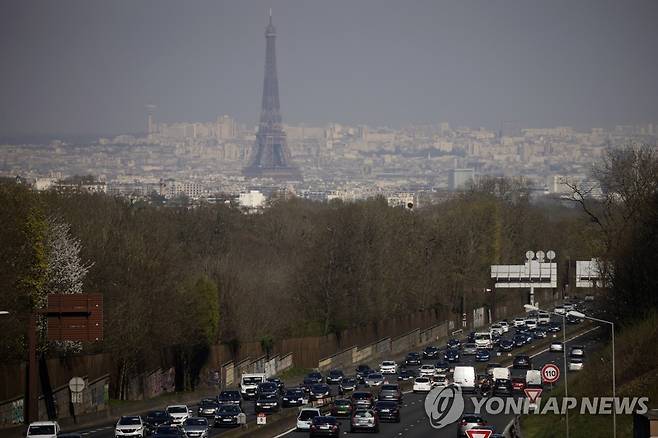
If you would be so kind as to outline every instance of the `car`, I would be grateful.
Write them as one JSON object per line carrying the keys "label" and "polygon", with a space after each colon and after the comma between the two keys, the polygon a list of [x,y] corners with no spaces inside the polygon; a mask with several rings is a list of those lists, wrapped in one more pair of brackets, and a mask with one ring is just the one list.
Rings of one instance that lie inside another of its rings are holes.
{"label": "car", "polygon": [[371,387],[375,387],[379,386],[383,384],[385,380],[384,375],[381,373],[371,373],[365,378],[364,382],[366,386]]}
{"label": "car", "polygon": [[264,399],[274,399],[278,398],[279,394],[279,389],[277,384],[272,382],[265,382],[258,385],[256,393],[256,398],[261,400]]}
{"label": "car", "polygon": [[478,348],[482,348],[491,349],[493,346],[493,342],[491,333],[487,331],[488,332],[476,332],[475,335],[475,344],[476,344]]}
{"label": "car", "polygon": [[466,413],[468,414],[463,414],[458,423],[458,437],[465,437],[467,436],[466,432],[471,429],[478,429],[484,426],[488,426],[487,421],[481,416],[474,413]]}
{"label": "car", "polygon": [[213,418],[219,406],[219,404],[216,399],[202,399],[197,410],[197,416],[200,417]]}
{"label": "car", "polygon": [[217,398],[218,404],[234,404],[241,405],[241,396],[239,391],[235,390],[225,390],[221,391]]}
{"label": "car", "polygon": [[356,376],[358,381],[362,383],[363,383],[366,377],[370,374],[374,372],[368,365],[362,364],[356,368]]}
{"label": "car", "polygon": [[405,365],[408,366],[417,366],[421,365],[421,354],[417,352],[411,352],[409,353],[408,353],[405,359]]}
{"label": "car", "polygon": [[186,419],[190,417],[190,411],[187,405],[171,405],[166,407],[166,411],[172,418],[172,424],[179,425],[183,423]]}
{"label": "car", "polygon": [[525,326],[525,318],[515,318],[513,321],[513,325],[516,329],[517,328]]}
{"label": "car", "polygon": [[460,340],[455,338],[452,338],[447,341],[447,348],[450,349],[459,349],[461,346],[461,344]]}
{"label": "car", "polygon": [[396,374],[398,370],[398,366],[396,362],[395,361],[385,360],[379,365],[379,369],[381,374]]}
{"label": "car", "polygon": [[353,410],[351,401],[348,399],[336,399],[332,404],[330,409],[331,415],[335,417],[344,416],[351,416]]}
{"label": "car", "polygon": [[345,376],[342,370],[336,369],[330,371],[328,375],[326,376],[325,380],[327,384],[340,384],[342,380]]}
{"label": "car", "polygon": [[525,336],[518,334],[516,334],[513,338],[514,346],[517,348],[524,346],[526,343],[527,339]]}
{"label": "car", "polygon": [[568,363],[568,367],[569,371],[581,371],[583,368],[583,359],[581,358],[571,357]]}
{"label": "car", "polygon": [[265,380],[268,382],[276,384],[281,395],[285,390],[285,384],[280,378],[274,377],[270,377]]}
{"label": "car", "polygon": [[270,413],[277,412],[280,407],[278,398],[265,397],[267,398],[257,398],[254,405],[255,413]]}
{"label": "car", "polygon": [[546,329],[549,333],[557,333],[561,331],[562,329],[562,325],[556,322],[551,322],[547,324]]}
{"label": "car", "polygon": [[433,382],[427,377],[422,377],[422,376],[415,379],[413,384],[413,388],[412,388],[414,393],[423,392],[428,392],[432,389],[433,385]]}
{"label": "car", "polygon": [[435,358],[439,357],[440,351],[437,347],[432,346],[428,346],[424,349],[423,354],[423,359],[428,360],[433,359],[437,359]]}
{"label": "car", "polygon": [[507,333],[509,331],[510,325],[507,320],[502,320],[504,321],[499,321],[498,323],[501,327],[503,329],[503,333]]}
{"label": "car", "polygon": [[564,351],[564,347],[562,342],[555,341],[550,344],[549,351],[552,352],[562,352]]}
{"label": "car", "polygon": [[373,431],[378,434],[379,430],[379,420],[378,415],[375,411],[371,409],[365,410],[356,410],[353,415],[351,419],[350,426],[350,432],[353,433],[359,430],[364,430]]}
{"label": "car", "polygon": [[509,352],[513,350],[515,346],[515,342],[513,340],[507,339],[501,339],[500,343],[499,344],[499,350],[503,352]]}
{"label": "car", "polygon": [[340,423],[335,417],[331,416],[318,416],[313,418],[310,427],[310,437],[326,436],[339,438],[340,434]]}
{"label": "car", "polygon": [[566,314],[567,311],[564,306],[556,306],[553,311],[553,313],[560,315],[562,315]]}
{"label": "car", "polygon": [[314,384],[311,388],[310,395],[310,400],[313,401],[321,400],[330,397],[331,393],[331,389],[329,385],[323,383]]}
{"label": "car", "polygon": [[357,380],[353,377],[347,377],[343,379],[339,385],[339,393],[342,394],[353,391],[357,388],[358,384]]}
{"label": "car", "polygon": [[575,345],[571,347],[570,352],[570,356],[580,358],[584,357],[584,346],[580,345]]}
{"label": "car", "polygon": [[155,438],[187,438],[184,431],[178,426],[173,424],[171,425],[161,425],[156,428],[152,437]]}
{"label": "car", "polygon": [[240,406],[236,404],[225,404],[221,405],[215,414],[214,421],[214,426],[235,426],[239,424],[239,416],[242,412]]}
{"label": "car", "polygon": [[526,378],[524,377],[512,377],[511,381],[512,385],[512,390],[514,391],[518,391],[523,392],[526,386]]}
{"label": "car", "polygon": [[115,426],[115,434],[114,432],[116,438],[138,437],[143,438],[146,434],[145,426],[140,416],[121,416]]}
{"label": "car", "polygon": [[378,400],[385,400],[394,401],[398,403],[402,402],[403,396],[401,391],[399,385],[395,384],[385,384],[380,387],[380,390],[378,396]]}
{"label": "car", "polygon": [[513,388],[512,383],[510,379],[494,379],[493,392],[495,396],[511,396],[513,392]]}
{"label": "car", "polygon": [[433,388],[435,386],[448,386],[449,382],[448,377],[444,374],[440,374],[431,377],[432,384]]}
{"label": "car", "polygon": [[310,394],[311,387],[315,384],[315,379],[305,377],[300,385],[300,387],[304,390],[307,395],[311,395]]}
{"label": "car", "polygon": [[531,359],[528,355],[518,355],[514,357],[513,361],[513,365],[512,365],[514,369],[530,369],[532,368],[532,364]]}
{"label": "car", "polygon": [[428,364],[423,364],[419,369],[419,375],[422,377],[427,377],[432,376],[436,373],[436,369],[434,365]]}
{"label": "car", "polygon": [[450,367],[449,363],[445,362],[437,362],[435,365],[435,375],[448,373],[450,371]]}
{"label": "car", "polygon": [[537,320],[533,318],[529,318],[525,320],[525,327],[530,330],[536,329],[538,324],[537,325]]}
{"label": "car", "polygon": [[394,401],[378,400],[375,404],[373,409],[377,414],[380,421],[387,421],[399,423],[400,421],[400,411],[398,403]]}
{"label": "car", "polygon": [[37,421],[29,424],[26,434],[26,438],[57,438],[57,435],[60,433],[61,429],[58,422],[54,421]]}
{"label": "car", "polygon": [[475,358],[476,362],[487,362],[490,360],[491,356],[490,352],[488,350],[484,349],[478,349],[478,351],[476,354]]}
{"label": "car", "polygon": [[473,330],[471,333],[470,331],[467,337],[467,342],[470,343],[475,343],[475,333]]}
{"label": "car", "polygon": [[474,343],[464,343],[462,349],[462,354],[465,355],[475,355],[478,350],[477,347],[478,346]]}
{"label": "car", "polygon": [[308,399],[305,392],[300,388],[292,388],[286,390],[282,397],[282,404],[283,408],[297,406],[301,406],[308,403]]}
{"label": "car", "polygon": [[173,422],[173,418],[164,410],[157,410],[148,412],[144,419],[145,428],[148,435],[152,434],[158,426],[171,424]]}
{"label": "car", "polygon": [[501,335],[496,332],[492,332],[491,335],[492,340],[492,344],[495,346],[499,344],[500,340],[502,335]]}
{"label": "car", "polygon": [[519,330],[521,331],[517,331],[516,336],[522,336],[524,339],[525,344],[531,343],[533,341],[534,337],[530,331],[524,330]]}
{"label": "car", "polygon": [[310,372],[306,377],[314,383],[322,383],[323,381],[323,377],[321,373],[319,372]]}
{"label": "car", "polygon": [[499,335],[503,335],[505,331],[502,326],[498,323],[496,323],[491,325],[490,330],[491,334],[496,333]]}
{"label": "car", "polygon": [[208,438],[209,434],[209,424],[207,419],[202,417],[192,417],[185,420],[182,425],[182,428],[188,438]]}
{"label": "car", "polygon": [[372,393],[364,391],[356,391],[352,393],[351,401],[354,409],[361,408],[371,408],[374,402],[374,398]]}
{"label": "car", "polygon": [[446,350],[444,354],[444,359],[449,362],[459,362],[460,358],[459,350],[455,348],[451,348],[447,350]]}
{"label": "car", "polygon": [[322,416],[320,409],[316,408],[304,408],[300,410],[300,411],[297,417],[296,428],[299,431],[309,431],[313,418]]}
{"label": "car", "polygon": [[542,339],[546,337],[547,336],[546,331],[543,330],[539,328],[537,328],[532,331],[532,334],[535,339]]}
{"label": "car", "polygon": [[398,381],[405,381],[412,380],[416,377],[418,376],[418,372],[416,372],[416,370],[405,369],[400,372],[397,377]]}

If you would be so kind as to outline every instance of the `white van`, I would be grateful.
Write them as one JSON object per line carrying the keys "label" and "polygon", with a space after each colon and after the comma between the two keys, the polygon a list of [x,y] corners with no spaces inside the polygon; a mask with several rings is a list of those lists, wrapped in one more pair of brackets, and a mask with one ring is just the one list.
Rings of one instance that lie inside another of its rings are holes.
{"label": "white van", "polygon": [[475,391],[475,368],[472,366],[455,366],[453,374],[453,384],[460,387],[464,392],[471,391]]}
{"label": "white van", "polygon": [[492,336],[490,332],[476,332],[474,336],[475,340],[476,347],[478,348],[491,349],[493,345],[492,340]]}
{"label": "white van", "polygon": [[29,424],[26,436],[28,438],[56,438],[61,431],[58,422],[54,421],[40,421],[38,422],[34,422]]}
{"label": "white van", "polygon": [[499,367],[495,368],[491,368],[490,372],[494,381],[497,379],[505,379],[510,380],[511,378],[511,374],[509,369],[507,368],[502,367]]}
{"label": "white van", "polygon": [[540,311],[537,319],[539,324],[547,324],[549,323],[551,319],[550,314],[546,312]]}
{"label": "white van", "polygon": [[240,382],[240,392],[242,396],[245,400],[255,397],[258,385],[262,383],[266,382],[266,373],[253,373],[251,374],[242,374]]}
{"label": "white van", "polygon": [[541,371],[539,370],[527,370],[526,375],[526,385],[542,385]]}

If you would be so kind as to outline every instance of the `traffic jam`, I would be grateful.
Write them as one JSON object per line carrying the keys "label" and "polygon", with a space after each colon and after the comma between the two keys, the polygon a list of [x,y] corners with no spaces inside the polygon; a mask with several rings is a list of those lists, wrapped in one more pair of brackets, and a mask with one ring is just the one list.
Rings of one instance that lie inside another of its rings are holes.
{"label": "traffic jam", "polygon": [[[293,410],[297,413],[294,427],[279,436],[337,437],[341,435],[365,432],[379,433],[385,436],[400,435],[399,428],[405,426],[405,416],[412,412],[425,414],[423,404],[425,395],[435,388],[453,385],[479,398],[494,397],[527,397],[532,403],[548,385],[558,382],[566,360],[568,372],[580,372],[585,366],[585,347],[577,338],[564,344],[562,330],[582,323],[580,319],[568,315],[577,305],[557,306],[551,313],[533,309],[523,317],[496,322],[484,330],[472,331],[462,338],[455,337],[448,340],[445,345],[428,345],[421,351],[408,352],[401,360],[383,360],[378,365],[361,364],[350,370],[332,369],[325,373],[313,370],[294,385],[261,373],[241,375],[238,388],[223,390],[216,397],[204,398],[194,405],[174,404],[141,415],[124,416],[118,419],[114,431],[114,438],[142,437],[169,438],[177,437],[206,438],[240,427],[255,427],[252,420],[266,428],[270,414]],[[466,409],[450,430],[450,436],[471,437],[487,436],[491,438],[502,437],[503,427],[510,419],[487,418],[487,414],[470,412]],[[538,343],[541,347],[531,355],[527,350]],[[416,426],[431,428],[427,420],[425,425]]]}

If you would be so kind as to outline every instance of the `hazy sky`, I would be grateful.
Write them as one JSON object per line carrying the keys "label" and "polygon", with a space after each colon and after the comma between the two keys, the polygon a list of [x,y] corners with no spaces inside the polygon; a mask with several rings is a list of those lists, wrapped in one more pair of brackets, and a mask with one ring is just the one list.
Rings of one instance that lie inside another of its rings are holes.
{"label": "hazy sky", "polygon": [[59,133],[106,133],[145,131],[145,104],[155,103],[159,121],[208,121],[227,113],[250,125],[258,120],[265,51],[264,31],[269,7],[273,7],[277,37],[277,52],[282,111],[284,122],[318,124],[334,122],[397,126],[444,121],[459,125],[498,127],[503,119],[534,127],[569,125],[585,127],[619,123],[658,122],[658,1],[552,0],[458,1],[370,0],[235,0],[231,1],[109,0],[50,1],[2,0],[0,7],[0,135]]}

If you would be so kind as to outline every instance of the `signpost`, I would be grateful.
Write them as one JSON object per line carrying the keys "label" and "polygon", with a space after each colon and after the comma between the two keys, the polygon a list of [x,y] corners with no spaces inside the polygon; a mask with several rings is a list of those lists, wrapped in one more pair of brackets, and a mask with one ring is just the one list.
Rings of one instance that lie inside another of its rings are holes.
{"label": "signpost", "polygon": [[81,404],[83,401],[83,397],[82,392],[85,387],[85,381],[80,377],[72,377],[69,382],[69,388],[71,392],[71,403]]}
{"label": "signpost", "polygon": [[[47,317],[47,340],[52,341],[72,341],[93,342],[103,340],[103,294],[48,294],[48,302],[46,310],[37,311],[30,316],[28,328],[28,373],[26,397],[26,411],[25,420],[28,424],[38,419],[37,353],[37,334],[36,321],[39,314]],[[72,402],[81,404],[84,385],[82,380],[82,388],[77,393],[69,383],[72,393]],[[79,388],[79,381],[75,380],[75,387]]]}
{"label": "signpost", "polygon": [[527,398],[529,399],[530,403],[535,403],[537,399],[538,398],[539,398],[543,390],[542,388],[524,388],[524,392]]}
{"label": "signpost", "polygon": [[542,380],[546,383],[554,383],[558,381],[560,377],[560,370],[558,366],[552,363],[548,363],[543,366],[541,372]]}
{"label": "signpost", "polygon": [[266,425],[267,418],[265,413],[258,413],[257,416],[257,424],[260,425]]}

